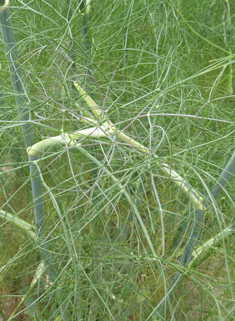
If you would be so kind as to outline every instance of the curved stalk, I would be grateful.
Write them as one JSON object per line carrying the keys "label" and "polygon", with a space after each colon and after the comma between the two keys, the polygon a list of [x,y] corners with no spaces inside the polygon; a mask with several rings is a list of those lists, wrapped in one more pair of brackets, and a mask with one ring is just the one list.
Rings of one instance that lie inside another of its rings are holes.
{"label": "curved stalk", "polygon": [[39,155],[40,153],[44,152],[50,148],[53,147],[61,145],[64,146],[68,146],[77,145],[76,141],[74,140],[84,137],[99,138],[103,137],[107,137],[109,133],[108,133],[106,127],[102,126],[98,128],[95,127],[86,129],[72,133],[71,134],[65,133],[61,135],[49,138],[48,138],[37,143],[27,149],[28,155],[33,156]]}
{"label": "curved stalk", "polygon": [[[190,185],[189,187],[187,183],[178,173],[171,169],[169,165],[163,162],[158,164],[160,167],[169,177],[184,193],[188,194],[190,198],[196,205],[200,210],[205,210],[204,199],[198,195],[198,193]],[[105,115],[92,98],[83,90],[78,82],[74,82],[75,86],[82,96],[92,111],[95,116],[103,122],[103,126],[107,126],[109,128],[114,126],[112,122],[106,119]],[[150,155],[150,152],[147,147],[144,146],[132,139],[128,136],[122,132],[117,132],[116,134],[119,139],[132,146],[136,148],[141,152],[147,155]],[[156,158],[159,157],[156,155],[152,155]]]}
{"label": "curved stalk", "polygon": [[24,220],[3,210],[0,210],[0,217],[6,221],[10,223],[14,224],[19,227],[22,231],[26,232],[33,240],[36,240],[37,238],[35,231],[35,227],[32,225],[28,223]]}

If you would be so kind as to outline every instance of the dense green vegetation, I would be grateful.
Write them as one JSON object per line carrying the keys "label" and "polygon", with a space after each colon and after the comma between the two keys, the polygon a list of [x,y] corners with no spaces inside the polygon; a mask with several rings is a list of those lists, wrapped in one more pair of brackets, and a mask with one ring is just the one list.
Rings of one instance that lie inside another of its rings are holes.
{"label": "dense green vegetation", "polygon": [[235,169],[233,67],[235,59],[235,10],[228,0],[209,1],[163,0],[32,1],[10,0],[9,7],[4,0],[0,4],[0,20],[2,35],[0,42],[1,83],[0,88],[1,117],[0,122],[0,206],[0,293],[1,297],[0,316],[3,320],[189,320],[233,320],[235,291],[234,228],[235,191],[233,174]]}

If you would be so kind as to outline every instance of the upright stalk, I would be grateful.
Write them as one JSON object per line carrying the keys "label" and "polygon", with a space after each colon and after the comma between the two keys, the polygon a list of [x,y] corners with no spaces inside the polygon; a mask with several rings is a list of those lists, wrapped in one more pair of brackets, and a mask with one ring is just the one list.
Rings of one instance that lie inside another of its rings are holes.
{"label": "upright stalk", "polygon": [[[35,143],[33,127],[30,121],[31,117],[29,105],[30,101],[27,95],[24,84],[23,74],[20,66],[18,52],[12,24],[8,6],[9,2],[8,0],[0,0],[0,21],[2,34],[5,45],[5,49],[11,77],[16,103],[20,120],[23,122],[22,129],[23,134],[26,147],[27,149]],[[30,170],[32,191],[33,197],[36,232],[36,235],[40,253],[47,269],[49,275],[52,281],[56,281],[57,273],[52,264],[52,259],[46,243],[43,242],[45,218],[44,213],[44,205],[42,184],[40,179],[40,175],[36,165],[39,160],[39,156],[33,156],[27,155],[30,163]]]}
{"label": "upright stalk", "polygon": [[[200,234],[206,210],[212,203],[213,199],[216,199],[227,184],[233,175],[235,171],[235,150],[232,156],[228,162],[226,166],[212,190],[211,195],[208,196],[205,202],[205,210],[197,209],[195,213],[195,219],[192,224],[190,233],[189,234],[189,238],[184,250],[183,254],[180,260],[180,266],[188,267],[193,257],[193,252],[197,244],[198,239]],[[182,274],[176,272],[168,288],[168,291],[162,300],[159,306],[158,311],[160,310],[163,315],[163,310],[165,306],[165,301],[169,296],[171,297],[175,288],[179,283],[182,278]],[[159,311],[156,315],[157,316],[159,315]]]}
{"label": "upright stalk", "polygon": [[[28,106],[30,102],[24,86],[23,74],[19,64],[19,59],[15,37],[8,7],[7,4],[0,9],[0,19],[2,35],[5,45],[5,49],[15,96],[16,104],[18,107],[19,118],[23,123],[22,128],[26,149],[36,142],[35,141],[33,128],[30,122],[30,110]],[[37,156],[28,156],[30,163],[30,169],[34,208],[36,231],[39,242],[44,233],[44,207],[42,186],[37,169],[33,163],[40,158]],[[51,261],[47,246],[40,242],[40,250],[42,255],[49,264]]]}

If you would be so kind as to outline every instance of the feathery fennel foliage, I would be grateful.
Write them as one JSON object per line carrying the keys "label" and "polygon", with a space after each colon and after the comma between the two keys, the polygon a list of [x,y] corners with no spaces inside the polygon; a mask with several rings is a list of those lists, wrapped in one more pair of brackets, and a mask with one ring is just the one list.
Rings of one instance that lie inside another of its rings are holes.
{"label": "feathery fennel foliage", "polygon": [[[163,1],[157,0],[119,1],[115,0],[95,1],[34,1],[27,3],[13,0],[8,4],[18,49],[20,70],[24,76],[24,118],[18,111],[22,96],[13,90],[8,65],[18,60],[5,55],[6,38],[0,38],[1,58],[1,215],[1,317],[15,321],[19,316],[33,320],[209,320],[232,320],[234,295],[234,169],[234,97],[232,90],[234,56],[234,9],[229,1]],[[34,203],[30,182],[32,176],[42,189],[44,212],[43,230],[34,227]],[[34,130],[35,141],[25,145],[21,126]],[[39,238],[51,255],[49,266],[55,270],[52,276],[40,247]],[[11,311],[6,310],[7,300],[15,303]],[[34,159],[35,175],[28,169]]]}

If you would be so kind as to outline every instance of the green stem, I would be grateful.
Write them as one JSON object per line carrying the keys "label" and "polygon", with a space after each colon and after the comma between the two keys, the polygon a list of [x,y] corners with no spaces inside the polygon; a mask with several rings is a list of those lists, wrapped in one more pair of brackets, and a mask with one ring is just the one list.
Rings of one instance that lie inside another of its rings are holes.
{"label": "green stem", "polygon": [[[194,250],[196,246],[203,224],[204,215],[207,210],[203,210],[197,209],[195,213],[195,219],[191,227],[191,231],[190,232],[188,241],[184,249],[183,254],[180,260],[180,265],[182,266],[189,267],[191,261],[192,261]],[[220,176],[217,182],[212,190],[211,195],[208,196],[205,205],[206,209],[208,208],[219,195],[221,191],[223,191],[228,182],[234,174],[235,170],[235,150],[234,152]],[[182,274],[176,272],[168,288],[167,292],[161,301],[161,303],[158,309],[158,314],[160,308],[161,314],[165,303],[166,298],[169,298],[169,295],[172,296],[174,290],[179,283],[182,278]],[[223,237],[224,234],[221,232]]]}
{"label": "green stem", "polygon": [[6,212],[4,210],[0,210],[0,217],[4,219],[6,221],[14,224],[20,228],[20,229],[24,231],[34,240],[36,240],[36,233],[33,231],[35,231],[35,227],[32,225],[23,220],[16,216]]}
{"label": "green stem", "polygon": [[[5,45],[5,49],[15,96],[16,104],[18,106],[18,110],[20,121],[23,121],[22,130],[26,147],[27,148],[35,144],[35,141],[33,127],[30,121],[31,117],[29,105],[30,102],[27,96],[24,85],[23,74],[20,66],[18,52],[10,15],[7,3],[3,3],[6,5],[0,8],[0,21],[2,34]],[[33,163],[39,159],[38,156],[28,156],[28,157],[31,164],[30,169],[31,180],[34,208],[35,221],[37,240],[39,244],[39,250],[42,257],[48,270],[51,280],[55,281],[58,273],[52,265],[52,259],[46,243],[42,242],[44,235],[44,224],[45,220],[44,215],[44,205],[42,184],[40,179],[40,175],[37,168],[37,166]],[[67,312],[62,310],[62,314],[66,320],[67,318]],[[63,310],[62,304],[60,304],[61,309]]]}
{"label": "green stem", "polygon": [[[185,193],[189,196],[189,197],[196,205],[200,210],[204,210],[205,206],[203,205],[204,199],[190,186],[187,183],[178,173],[171,169],[169,165],[163,162],[159,162],[159,166],[177,186]],[[102,111],[91,97],[83,89],[78,82],[74,82],[75,86],[82,96],[88,105],[95,116],[96,117],[104,122],[103,125],[109,128],[115,127],[114,126],[111,121],[107,121]],[[121,140],[125,142],[125,143],[134,147],[144,154],[151,156],[149,149],[129,137],[121,131],[119,133],[117,130],[117,137]],[[156,159],[159,157],[155,154],[151,154]]]}
{"label": "green stem", "polygon": [[[19,59],[18,55],[16,42],[15,38],[12,24],[8,8],[4,8],[6,9],[0,10],[0,19],[2,34],[5,45],[5,49],[11,77],[13,87],[15,95],[16,105],[17,103],[20,121],[23,121],[22,128],[23,133],[25,142],[27,148],[35,144],[35,140],[34,135],[32,124],[30,122],[30,109],[28,108],[29,100],[26,93],[24,86],[23,74],[19,64]],[[43,230],[42,228],[44,223],[44,208],[43,201],[42,186],[41,182],[37,180],[37,171],[35,171],[34,165],[30,165],[30,171],[32,178],[31,180],[33,193],[34,205],[36,227],[37,233],[39,237]],[[39,158],[29,156],[29,160],[33,161]]]}

